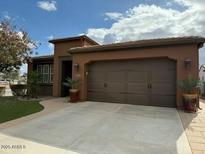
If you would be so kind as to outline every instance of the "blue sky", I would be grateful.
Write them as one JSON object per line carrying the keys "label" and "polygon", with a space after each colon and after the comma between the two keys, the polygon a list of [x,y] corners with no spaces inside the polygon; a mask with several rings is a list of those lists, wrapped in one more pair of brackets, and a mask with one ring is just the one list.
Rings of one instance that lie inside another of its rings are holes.
{"label": "blue sky", "polygon": [[5,16],[8,16],[14,19],[14,23],[19,27],[24,29],[24,30],[28,31],[32,39],[39,41],[41,44],[38,49],[38,54],[49,54],[52,49],[48,48],[48,40],[50,36],[56,37],[60,37],[75,36],[79,34],[84,33],[90,28],[107,27],[111,26],[111,22],[104,20],[105,16],[104,15],[105,12],[120,11],[118,12],[125,11],[141,2],[137,0],[126,0],[126,2],[123,0],[115,0],[111,1],[99,0],[98,1],[94,0],[87,0],[89,1],[81,0],[62,0],[56,1],[56,5],[57,11],[47,11],[40,8],[37,5],[39,1],[37,0],[22,0],[15,3],[13,0],[7,0],[5,1],[0,1],[0,10],[2,18]]}
{"label": "blue sky", "polygon": [[[132,40],[165,37],[196,35],[205,36],[205,11],[202,6],[205,5],[205,0],[166,0],[168,1],[160,0],[92,0],[55,0],[57,1],[48,0],[44,1],[40,0],[24,0],[18,1],[10,0],[2,1],[0,3],[0,15],[1,19],[6,18],[11,18],[14,24],[28,32],[33,40],[40,42],[41,44],[36,51],[41,55],[50,54],[53,52],[53,47],[48,43],[48,39],[55,38],[75,36],[81,34],[85,34],[102,44]],[[204,59],[205,55],[203,51],[200,55],[200,63],[205,63]]]}

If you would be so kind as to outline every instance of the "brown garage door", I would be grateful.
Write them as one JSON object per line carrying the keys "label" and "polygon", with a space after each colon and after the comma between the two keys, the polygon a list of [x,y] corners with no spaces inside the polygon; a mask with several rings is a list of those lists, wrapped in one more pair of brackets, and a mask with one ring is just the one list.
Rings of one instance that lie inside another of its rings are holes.
{"label": "brown garage door", "polygon": [[175,107],[176,93],[176,66],[175,62],[167,59],[151,59],[147,60],[140,60],[118,61],[104,61],[91,63],[88,68],[88,100],[93,101],[108,102],[128,104],[147,105],[156,106],[171,107]]}

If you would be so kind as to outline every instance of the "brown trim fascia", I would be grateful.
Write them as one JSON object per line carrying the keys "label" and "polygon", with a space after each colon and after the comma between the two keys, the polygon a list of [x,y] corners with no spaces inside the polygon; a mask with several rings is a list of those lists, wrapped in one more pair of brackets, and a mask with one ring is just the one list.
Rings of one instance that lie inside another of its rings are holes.
{"label": "brown trim fascia", "polygon": [[194,44],[198,44],[198,48],[202,47],[205,40],[204,38],[194,38],[187,37],[189,38],[174,38],[174,40],[168,39],[159,39],[147,40],[143,40],[128,42],[111,44],[103,45],[95,45],[88,47],[80,47],[72,48],[68,51],[72,54],[73,53],[92,52],[99,51],[113,50],[111,51],[122,49],[134,48],[151,47],[166,46],[181,45]]}
{"label": "brown trim fascia", "polygon": [[98,43],[87,36],[85,35],[80,36],[72,37],[62,38],[50,40],[47,42],[55,44],[55,43],[68,42],[66,41],[78,40],[82,39],[82,38],[95,45],[100,45]]}
{"label": "brown trim fascia", "polygon": [[125,46],[119,47],[121,46],[110,48],[102,48],[90,49],[93,47],[89,48],[89,47],[86,49],[79,50],[77,49],[69,49],[68,52],[69,53],[72,55],[73,54],[83,53],[98,52],[104,52],[117,51],[127,49],[135,49],[150,48],[160,48],[170,46],[181,46],[189,44],[193,44],[193,45],[196,43],[186,43],[182,44],[170,44],[160,45],[156,45],[140,46]]}

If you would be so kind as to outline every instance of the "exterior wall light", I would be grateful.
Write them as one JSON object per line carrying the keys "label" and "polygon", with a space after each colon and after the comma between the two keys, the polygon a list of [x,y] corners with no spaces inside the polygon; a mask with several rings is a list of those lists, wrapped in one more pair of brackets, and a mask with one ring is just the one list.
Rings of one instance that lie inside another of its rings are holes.
{"label": "exterior wall light", "polygon": [[79,68],[79,65],[80,64],[76,63],[75,62],[74,67],[78,72]]}
{"label": "exterior wall light", "polygon": [[190,69],[192,65],[192,60],[188,59],[185,59],[184,62],[184,66],[186,69]]}

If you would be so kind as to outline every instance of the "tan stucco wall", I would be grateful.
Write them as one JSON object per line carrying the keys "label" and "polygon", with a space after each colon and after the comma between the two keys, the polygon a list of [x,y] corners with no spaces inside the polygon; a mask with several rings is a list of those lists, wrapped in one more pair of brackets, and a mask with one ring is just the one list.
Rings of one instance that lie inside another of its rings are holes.
{"label": "tan stucco wall", "polygon": [[[82,38],[74,39],[71,38],[71,39],[60,41],[62,40],[54,42],[54,57],[55,58],[51,59],[54,64],[54,75],[53,84],[53,88],[52,92],[53,96],[61,96],[61,91],[62,67],[62,61],[69,60],[73,61],[72,60],[72,57],[69,53],[68,55],[68,51],[70,48],[86,46],[96,45],[96,43],[89,40],[83,37]],[[44,62],[47,63],[47,59],[42,59],[40,58],[34,61],[28,62],[28,73],[34,69],[33,67],[35,64]]]}
{"label": "tan stucco wall", "polygon": [[83,46],[92,46],[97,44],[93,44],[93,43],[89,41],[84,39],[83,42]]}
{"label": "tan stucco wall", "polygon": [[72,60],[72,57],[68,53],[69,48],[78,47],[82,46],[82,42],[79,40],[73,40],[75,41],[64,42],[60,42],[55,44],[54,49],[54,74],[53,91],[53,96],[61,96],[61,89],[62,67],[62,58],[64,61],[67,57],[67,60]]}
{"label": "tan stucco wall", "polygon": [[[97,52],[83,53],[79,53],[73,54],[73,64],[78,63],[80,67],[78,71],[74,68],[73,69],[73,78],[79,78],[81,82],[79,87],[80,91],[80,97],[82,101],[86,100],[87,98],[87,89],[86,72],[86,68],[87,70],[86,64],[90,63],[91,61],[108,60],[132,59],[143,58],[150,58],[167,57],[171,59],[176,60],[176,66],[177,80],[181,80],[186,78],[188,74],[192,74],[194,77],[198,77],[198,58],[199,60],[198,53],[198,48],[196,44],[191,44],[189,45],[176,45],[159,47],[145,48],[128,49],[124,50],[112,51]],[[177,108],[182,106],[181,99],[181,91],[177,86],[176,92],[177,92],[176,104]],[[189,69],[185,69],[184,64],[184,60],[188,58],[188,59],[192,60],[192,67]]]}

